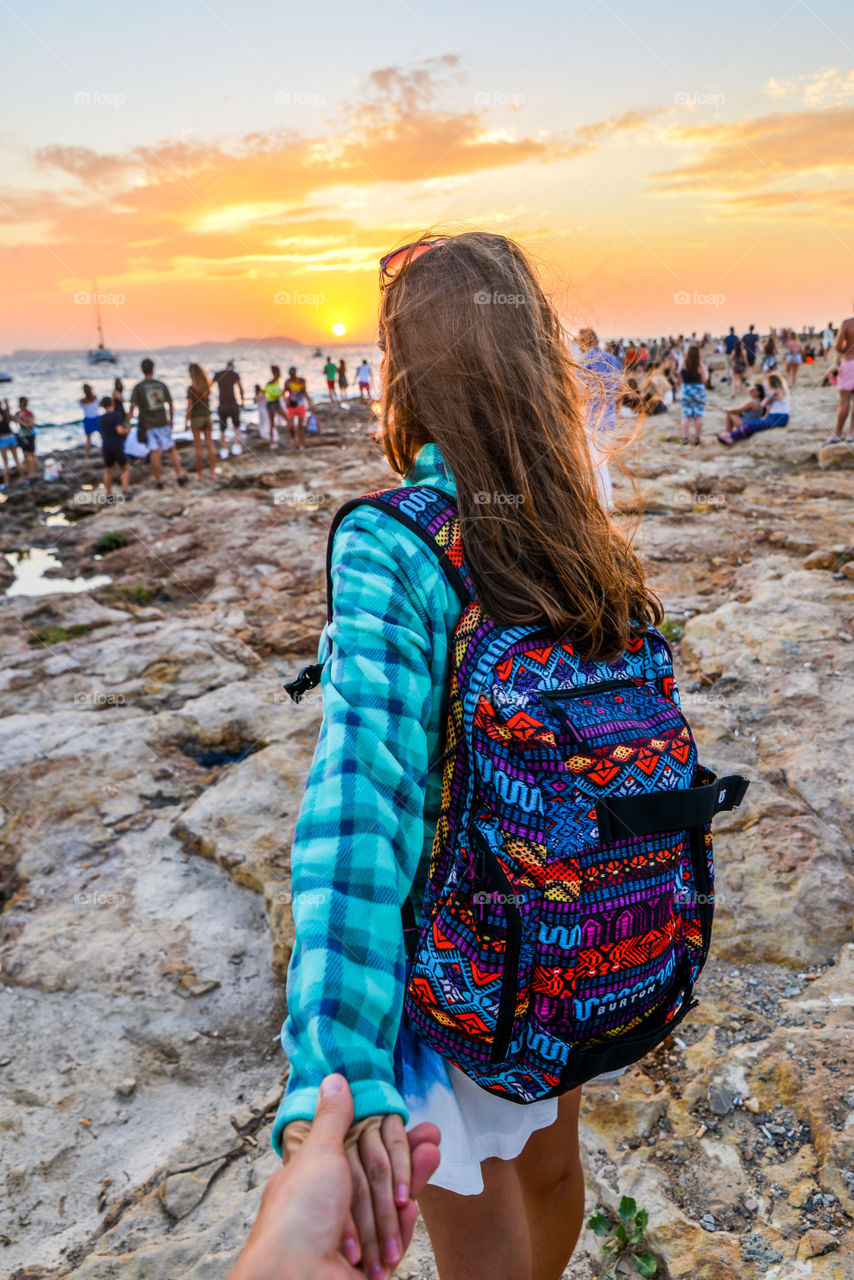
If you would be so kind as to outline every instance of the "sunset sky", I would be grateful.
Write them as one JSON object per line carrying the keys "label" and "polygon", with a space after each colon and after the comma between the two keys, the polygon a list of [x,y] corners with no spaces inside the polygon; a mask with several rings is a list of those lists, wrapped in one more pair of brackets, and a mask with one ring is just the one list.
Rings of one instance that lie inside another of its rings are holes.
{"label": "sunset sky", "polygon": [[720,4],[591,3],[390,3],[361,9],[335,2],[310,9],[255,0],[150,0],[144,5],[3,0],[4,51],[0,122],[0,349],[90,346],[95,332],[92,306],[78,299],[98,277],[109,344],[122,349],[276,334],[325,343],[335,322],[347,325],[347,339],[364,340],[375,332],[377,257],[429,227],[485,227],[518,237],[536,255],[569,325],[591,323],[608,335],[827,322],[851,313],[854,287],[854,26],[849,2]]}

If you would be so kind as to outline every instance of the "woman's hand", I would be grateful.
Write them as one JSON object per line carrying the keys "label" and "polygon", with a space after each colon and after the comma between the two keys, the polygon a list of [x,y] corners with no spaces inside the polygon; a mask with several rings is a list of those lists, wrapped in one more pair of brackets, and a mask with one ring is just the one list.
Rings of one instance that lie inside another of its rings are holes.
{"label": "woman's hand", "polygon": [[351,1217],[357,1234],[362,1267],[371,1280],[384,1280],[400,1260],[404,1251],[400,1215],[410,1203],[411,1177],[410,1147],[402,1118],[395,1114],[372,1118],[362,1130],[356,1143],[346,1147],[353,1188]]}

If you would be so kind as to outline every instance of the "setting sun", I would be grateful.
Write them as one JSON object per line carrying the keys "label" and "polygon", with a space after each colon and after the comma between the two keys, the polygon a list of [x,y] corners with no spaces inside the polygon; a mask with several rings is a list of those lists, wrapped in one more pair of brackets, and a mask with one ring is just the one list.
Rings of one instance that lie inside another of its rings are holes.
{"label": "setting sun", "polygon": [[333,334],[337,336],[343,336],[346,332],[346,326],[340,322],[333,325]]}

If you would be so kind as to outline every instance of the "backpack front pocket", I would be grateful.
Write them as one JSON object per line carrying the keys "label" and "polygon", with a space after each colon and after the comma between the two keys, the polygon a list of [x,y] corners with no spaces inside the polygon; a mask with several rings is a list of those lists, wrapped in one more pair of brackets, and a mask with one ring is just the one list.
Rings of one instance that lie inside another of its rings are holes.
{"label": "backpack front pocket", "polygon": [[528,1009],[533,962],[533,943],[526,923],[531,917],[537,894],[533,886],[518,879],[499,856],[492,843],[478,828],[472,828],[472,860],[452,889],[438,901],[428,923],[422,929],[411,967],[405,1000],[406,1011],[412,1023],[432,1046],[453,1061],[468,1061],[485,1066],[505,1061],[510,1045],[521,1035]]}

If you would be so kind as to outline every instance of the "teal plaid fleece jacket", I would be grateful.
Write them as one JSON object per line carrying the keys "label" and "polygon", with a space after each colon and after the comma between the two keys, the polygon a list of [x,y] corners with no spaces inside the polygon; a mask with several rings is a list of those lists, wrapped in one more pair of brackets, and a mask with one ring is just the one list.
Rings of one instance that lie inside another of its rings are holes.
{"label": "teal plaid fleece jacket", "polygon": [[[336,1070],[348,1078],[355,1104],[355,1121],[373,1114],[408,1114],[394,1081],[393,1059],[404,997],[405,961],[400,910],[411,888],[416,908],[422,899],[441,800],[444,695],[449,677],[449,648],[462,608],[430,548],[385,512],[365,506],[346,515],[335,535],[332,563],[333,620],[320,639],[320,660],[330,653],[322,674],[323,720],[296,828],[292,852],[292,887],[296,940],[287,981],[288,1017],[282,1029],[282,1043],[290,1061],[289,1083],[274,1124],[272,1143],[280,1155],[283,1128],[293,1119],[312,1120],[323,1076]],[[436,445],[427,444],[419,452],[405,484],[429,484],[455,496],[455,486]]]}

